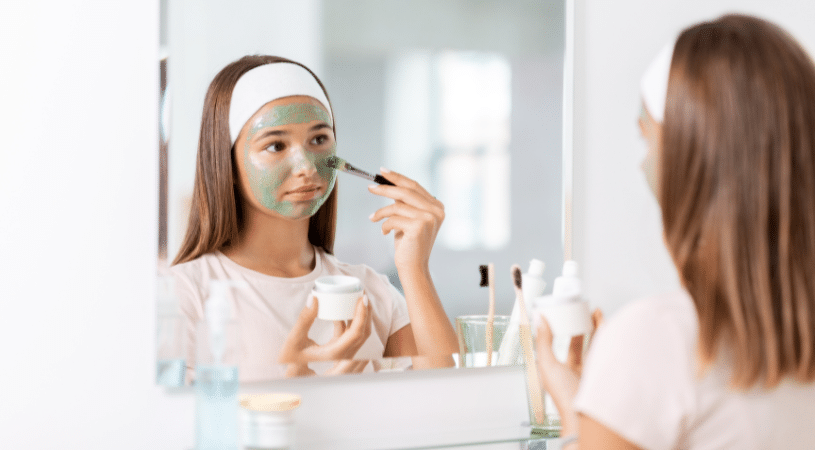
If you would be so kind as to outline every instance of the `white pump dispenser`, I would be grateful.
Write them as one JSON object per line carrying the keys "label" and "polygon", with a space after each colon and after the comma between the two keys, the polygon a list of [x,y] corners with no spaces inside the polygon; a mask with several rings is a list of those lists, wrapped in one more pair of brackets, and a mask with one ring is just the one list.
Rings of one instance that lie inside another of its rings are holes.
{"label": "white pump dispenser", "polygon": [[214,365],[220,365],[225,363],[224,359],[227,343],[227,324],[233,320],[232,310],[227,300],[227,295],[228,289],[232,286],[240,286],[244,283],[226,280],[210,280],[210,296],[203,307],[205,311],[204,316],[209,336],[210,344]]}
{"label": "white pump dispenser", "polygon": [[[570,260],[564,262],[562,275],[556,278],[554,282],[552,295],[540,297],[534,300],[535,318],[541,315],[545,317],[553,335],[552,349],[556,358],[562,362],[566,359],[571,341],[574,336],[586,335],[590,333],[593,327],[588,302],[582,299],[582,289],[580,280],[578,276],[578,263]],[[548,423],[559,423],[560,418],[551,396],[547,393],[545,397],[545,409]],[[583,345],[584,354],[587,346]]]}
{"label": "white pump dispenser", "polygon": [[545,316],[555,338],[589,334],[592,328],[591,315],[587,302],[581,298],[582,294],[581,282],[578,276],[578,265],[576,261],[564,261],[563,275],[555,279],[552,295],[539,298],[534,301],[535,311]]}
{"label": "white pump dispenser", "polygon": [[210,295],[204,306],[204,319],[200,324],[197,336],[198,340],[198,351],[196,365],[196,418],[195,422],[196,450],[238,450],[238,400],[237,333],[235,320],[227,296],[229,287],[246,287],[246,282],[225,280],[210,280]]}

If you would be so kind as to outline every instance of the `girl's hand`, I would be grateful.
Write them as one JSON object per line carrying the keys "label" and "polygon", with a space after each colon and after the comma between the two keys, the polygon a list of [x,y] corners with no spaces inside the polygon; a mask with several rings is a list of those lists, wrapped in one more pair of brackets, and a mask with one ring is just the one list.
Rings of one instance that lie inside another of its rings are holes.
{"label": "girl's hand", "polygon": [[363,294],[357,303],[354,317],[349,326],[343,321],[334,321],[334,335],[331,340],[323,345],[319,345],[308,337],[308,333],[318,313],[318,302],[317,298],[312,297],[313,304],[304,308],[282,347],[279,362],[283,364],[302,364],[312,361],[351,360],[359,349],[371,334],[372,322],[371,306],[368,301],[367,295]]}
{"label": "girl's hand", "polygon": [[[558,361],[552,350],[553,335],[545,317],[540,316],[540,323],[537,330],[536,348],[537,352],[537,361],[541,382],[546,392],[550,394],[560,415],[562,428],[561,435],[565,436],[577,433],[577,415],[573,406],[582,372],[583,336],[576,336],[572,338],[565,363]],[[595,309],[592,315],[593,331],[589,341],[602,322],[603,316],[599,309]]]}
{"label": "girl's hand", "polygon": [[384,177],[395,184],[395,186],[381,185],[371,185],[368,190],[377,195],[395,199],[394,203],[378,210],[369,217],[374,223],[386,218],[382,225],[382,232],[386,235],[395,230],[395,263],[398,270],[415,268],[427,270],[431,250],[445,216],[444,205],[413,180],[405,176],[383,168],[381,172]]}

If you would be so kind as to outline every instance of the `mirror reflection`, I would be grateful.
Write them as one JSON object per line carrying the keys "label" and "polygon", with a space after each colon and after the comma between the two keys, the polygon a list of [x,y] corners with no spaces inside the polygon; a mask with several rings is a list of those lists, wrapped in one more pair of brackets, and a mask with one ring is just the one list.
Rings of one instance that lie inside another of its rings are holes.
{"label": "mirror reflection", "polygon": [[[165,309],[164,336],[183,335],[182,358],[189,383],[196,362],[234,362],[244,382],[278,377],[456,366],[458,346],[451,322],[457,316],[487,312],[487,293],[479,288],[478,265],[493,262],[497,269],[497,314],[509,314],[514,298],[508,267],[537,258],[547,262],[550,285],[562,262],[562,191],[563,3],[551,1],[398,2],[394,1],[313,1],[294,6],[281,2],[238,2],[227,5],[171,0],[163,5],[169,106],[162,109],[168,137],[166,264],[175,263],[168,278],[181,314]],[[329,275],[354,276],[360,281],[359,292],[346,307],[348,317],[320,317],[330,304],[313,293],[317,279]],[[333,170],[329,158],[334,155],[367,172],[383,176],[397,186],[382,186]],[[210,279],[239,282],[220,291],[223,302],[215,302]],[[260,56],[233,63],[246,54],[278,55],[299,64]],[[216,99],[230,98],[230,114],[219,112]],[[212,81],[212,100],[205,102],[205,92]],[[268,17],[277,17],[277,27],[270,31]],[[240,21],[219,21],[225,17],[240,17]]]}

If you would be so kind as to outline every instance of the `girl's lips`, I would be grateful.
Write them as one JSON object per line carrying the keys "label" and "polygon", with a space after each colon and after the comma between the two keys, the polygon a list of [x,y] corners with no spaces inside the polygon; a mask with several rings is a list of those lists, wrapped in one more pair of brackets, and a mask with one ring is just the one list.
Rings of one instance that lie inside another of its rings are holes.
{"label": "girl's lips", "polygon": [[322,187],[314,185],[306,186],[288,192],[287,194],[292,200],[299,201],[304,201],[313,199],[319,196],[322,191]]}

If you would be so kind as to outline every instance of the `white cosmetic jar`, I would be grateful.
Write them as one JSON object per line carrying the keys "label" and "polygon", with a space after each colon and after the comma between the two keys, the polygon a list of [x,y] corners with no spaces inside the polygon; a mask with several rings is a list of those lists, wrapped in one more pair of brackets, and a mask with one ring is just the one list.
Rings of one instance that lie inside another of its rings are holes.
{"label": "white cosmetic jar", "polygon": [[589,334],[593,328],[590,309],[587,301],[574,297],[559,298],[552,296],[545,296],[534,299],[533,303],[535,312],[544,316],[549,324],[552,334],[556,337],[569,337]]}
{"label": "white cosmetic jar", "polygon": [[242,447],[247,450],[286,450],[292,448],[294,437],[294,426],[293,412],[299,405],[301,400],[300,395],[280,393],[269,393],[265,394],[254,394],[242,396],[240,402],[240,415]]}
{"label": "white cosmetic jar", "polygon": [[350,320],[353,318],[357,302],[363,295],[363,290],[361,280],[355,277],[340,275],[332,275],[318,278],[315,282],[315,286],[311,294],[318,299],[318,319],[333,321],[342,320]]}

